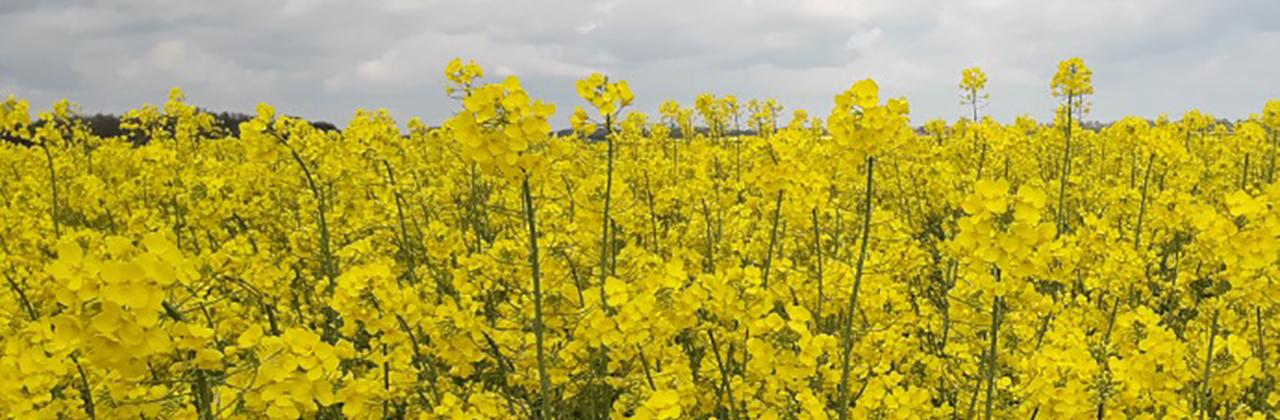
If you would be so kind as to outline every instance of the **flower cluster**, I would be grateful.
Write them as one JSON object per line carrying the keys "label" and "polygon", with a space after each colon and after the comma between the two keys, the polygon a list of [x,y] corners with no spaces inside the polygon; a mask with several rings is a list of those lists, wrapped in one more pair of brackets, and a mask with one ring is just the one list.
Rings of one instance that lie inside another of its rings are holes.
{"label": "flower cluster", "polygon": [[879,87],[872,79],[865,79],[857,82],[847,91],[835,97],[835,106],[827,123],[836,142],[847,149],[856,159],[879,155],[892,150],[903,137],[911,135],[908,124],[909,105],[905,99],[891,99],[884,104],[880,104]]}
{"label": "flower cluster", "polygon": [[544,142],[552,135],[548,120],[555,112],[555,104],[532,100],[523,89],[515,76],[510,76],[500,84],[489,84],[473,88],[463,100],[464,110],[444,124],[461,145],[463,157],[511,180],[533,171],[544,163],[538,155],[529,151],[538,142]]}

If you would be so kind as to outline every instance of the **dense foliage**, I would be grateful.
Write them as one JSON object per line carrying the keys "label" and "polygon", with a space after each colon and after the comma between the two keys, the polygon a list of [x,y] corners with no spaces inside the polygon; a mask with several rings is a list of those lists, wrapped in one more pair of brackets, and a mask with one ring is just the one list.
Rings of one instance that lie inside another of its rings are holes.
{"label": "dense foliage", "polygon": [[549,135],[556,106],[530,98],[516,78],[484,85],[481,67],[456,60],[446,71],[459,112],[436,129],[413,119],[405,136],[386,112],[361,112],[341,131],[323,130],[262,105],[234,136],[175,91],[166,105],[127,113],[120,127],[148,141],[93,136],[66,101],[32,120],[27,102],[11,98],[0,109],[0,134],[29,144],[0,143],[0,378],[0,416],[22,419],[636,418],[641,419],[1275,418],[1280,306],[1280,185],[1275,182],[1280,101],[1231,127],[1193,110],[1178,121],[1127,119],[1100,131],[1082,130],[1093,74],[1075,58],[1062,63],[1050,89],[1063,103],[1051,125],[1022,118],[1010,126],[979,116],[987,78],[978,68],[964,71],[960,89],[973,119],[927,122],[924,136],[910,129],[906,99],[881,100],[877,83],[864,79],[836,97],[833,114],[822,120],[797,110],[785,125],[779,103],[703,95],[691,109],[667,101],[657,122],[627,109],[634,99],[628,84],[595,74],[575,86],[584,103],[571,116],[576,135]]}

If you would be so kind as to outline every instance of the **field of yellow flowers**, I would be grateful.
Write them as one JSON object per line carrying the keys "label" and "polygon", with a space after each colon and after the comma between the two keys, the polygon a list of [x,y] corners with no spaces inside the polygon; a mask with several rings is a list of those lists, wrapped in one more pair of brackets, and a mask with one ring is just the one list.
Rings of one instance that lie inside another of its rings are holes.
{"label": "field of yellow flowers", "polygon": [[833,113],[823,120],[796,110],[785,127],[779,103],[703,95],[690,109],[669,101],[654,120],[630,110],[634,96],[626,83],[595,74],[575,86],[583,101],[572,113],[573,136],[549,135],[557,106],[531,98],[516,78],[485,85],[481,67],[455,60],[446,71],[459,112],[436,129],[412,119],[406,136],[386,112],[359,112],[343,131],[324,131],[263,104],[235,137],[175,91],[166,105],[131,111],[122,123],[146,143],[93,136],[67,101],[32,119],[27,102],[11,98],[0,109],[0,135],[31,144],[0,143],[0,416],[16,419],[901,419],[1275,419],[1280,400],[1275,371],[1280,362],[1280,183],[1275,183],[1280,101],[1233,125],[1192,110],[1177,121],[1125,119],[1097,132],[1081,127],[1093,90],[1089,68],[1074,58],[1062,62],[1050,88],[1062,104],[1051,124],[1023,118],[1008,126],[980,116],[987,78],[979,69],[965,70],[959,89],[974,118],[925,124],[926,135],[911,130],[906,99],[880,99],[876,82],[862,79],[835,97]]}

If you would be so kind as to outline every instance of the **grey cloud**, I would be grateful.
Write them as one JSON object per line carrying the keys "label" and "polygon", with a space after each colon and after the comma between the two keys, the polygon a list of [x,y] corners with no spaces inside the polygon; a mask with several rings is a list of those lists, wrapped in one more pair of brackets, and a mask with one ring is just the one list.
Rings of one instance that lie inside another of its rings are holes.
{"label": "grey cloud", "polygon": [[387,108],[401,121],[415,115],[438,124],[458,106],[443,95],[445,64],[454,57],[473,58],[485,67],[492,82],[510,73],[521,77],[533,95],[558,103],[560,124],[578,104],[572,81],[597,70],[630,81],[637,94],[636,109],[654,114],[663,99],[677,99],[688,105],[698,93],[735,94],[741,99],[776,96],[789,109],[807,109],[811,115],[827,115],[833,96],[861,77],[876,77],[888,96],[908,95],[916,121],[964,116],[955,88],[961,69],[980,64],[991,77],[989,114],[1007,122],[1024,113],[1047,119],[1054,105],[1048,86],[1058,60],[1081,55],[1095,71],[1094,119],[1112,119],[1129,115],[1152,116],[1197,108],[1228,117],[1243,117],[1280,93],[1273,69],[1280,67],[1280,3],[1268,0],[1199,1],[1187,0],[1048,0],[1033,2],[990,0],[881,2],[866,0],[367,0],[228,0],[206,1],[132,0],[52,0],[6,1],[0,9],[0,37],[12,41],[0,44],[0,86],[43,106],[63,97],[81,102],[85,109],[120,112],[147,103],[162,103],[170,85],[181,85],[196,105],[248,112],[257,101],[272,102],[285,112],[342,123],[358,108]]}

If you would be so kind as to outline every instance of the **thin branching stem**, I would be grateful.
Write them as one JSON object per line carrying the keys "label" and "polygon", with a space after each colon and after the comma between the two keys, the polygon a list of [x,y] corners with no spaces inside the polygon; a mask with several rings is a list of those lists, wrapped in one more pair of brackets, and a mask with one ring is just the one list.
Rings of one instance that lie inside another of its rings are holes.
{"label": "thin branching stem", "polygon": [[843,333],[843,350],[842,369],[840,387],[840,399],[838,407],[839,419],[844,420],[848,419],[848,410],[851,396],[849,380],[853,347],[853,320],[856,315],[859,290],[863,276],[869,240],[873,205],[873,180],[875,157],[867,157],[867,164],[864,217],[862,229],[861,250],[857,262],[853,287],[851,291],[848,311],[845,315]]}
{"label": "thin branching stem", "polygon": [[525,218],[527,223],[529,236],[530,261],[533,284],[535,311],[534,328],[537,364],[540,381],[540,418],[545,419],[552,418],[550,402],[550,382],[547,372],[544,344],[544,337],[543,302],[536,222],[536,212],[533,204],[528,175],[522,181],[522,190]]}
{"label": "thin branching stem", "polygon": [[1200,406],[1201,416],[1201,420],[1206,419],[1211,409],[1212,403],[1212,389],[1210,386],[1210,381],[1212,370],[1215,340],[1218,330],[1219,311],[1215,310],[1212,318],[1208,345],[1207,347],[1202,378],[1202,388],[1201,392],[1202,398]]}
{"label": "thin branching stem", "polygon": [[771,232],[770,236],[770,240],[765,258],[762,276],[762,289],[768,290],[769,279],[773,256],[777,241],[781,206],[783,200],[784,190],[779,190],[777,196],[773,213]]}

